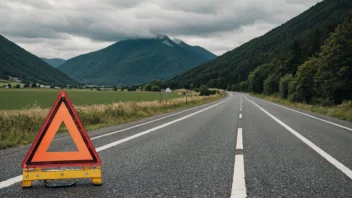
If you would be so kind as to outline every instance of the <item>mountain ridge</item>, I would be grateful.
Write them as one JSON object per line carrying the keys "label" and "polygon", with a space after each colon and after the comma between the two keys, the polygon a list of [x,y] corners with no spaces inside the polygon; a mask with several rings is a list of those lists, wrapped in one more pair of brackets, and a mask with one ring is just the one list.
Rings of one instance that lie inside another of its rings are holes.
{"label": "mountain ridge", "polygon": [[146,83],[153,80],[165,80],[170,79],[176,75],[193,67],[210,60],[217,56],[202,48],[183,44],[179,45],[164,34],[155,38],[143,38],[122,40],[100,50],[80,55],[68,60],[62,65],[57,68],[83,83],[104,84],[139,84]]}
{"label": "mountain ridge", "polygon": [[65,63],[67,61],[64,59],[58,58],[54,58],[48,59],[50,58],[45,58],[41,57],[42,60],[48,64],[54,67],[55,68],[56,68]]}

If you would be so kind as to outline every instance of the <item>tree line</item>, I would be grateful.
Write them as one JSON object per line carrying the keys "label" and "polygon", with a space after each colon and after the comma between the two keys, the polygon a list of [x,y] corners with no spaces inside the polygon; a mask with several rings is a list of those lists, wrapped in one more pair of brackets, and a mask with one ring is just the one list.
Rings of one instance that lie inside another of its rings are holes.
{"label": "tree line", "polygon": [[261,65],[252,71],[248,76],[247,80],[237,84],[233,84],[229,89],[235,91],[248,91],[257,93],[261,93],[269,95],[277,93],[283,98],[296,102],[302,102],[327,105],[336,104],[340,104],[343,100],[352,100],[352,17],[348,17],[346,21],[338,26],[320,48],[319,52],[303,61],[301,56],[302,48],[299,41],[295,41],[291,48],[290,52],[283,57],[273,59],[270,63]]}

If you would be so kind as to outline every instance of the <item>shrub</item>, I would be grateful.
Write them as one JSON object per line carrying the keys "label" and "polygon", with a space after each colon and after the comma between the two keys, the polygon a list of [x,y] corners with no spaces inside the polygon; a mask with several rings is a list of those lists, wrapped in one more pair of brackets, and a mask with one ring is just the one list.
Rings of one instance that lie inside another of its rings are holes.
{"label": "shrub", "polygon": [[151,89],[151,91],[156,92],[160,91],[160,87],[159,86],[153,85]]}
{"label": "shrub", "polygon": [[335,104],[331,101],[332,100],[321,98],[314,97],[311,99],[311,103],[313,104],[317,104],[323,106],[331,106]]}
{"label": "shrub", "polygon": [[144,84],[143,90],[146,91],[151,91],[152,90],[152,86],[150,84],[146,84],[145,86]]}
{"label": "shrub", "polygon": [[199,89],[200,95],[203,96],[208,96],[210,94],[209,91],[208,87],[206,85],[202,85]]}

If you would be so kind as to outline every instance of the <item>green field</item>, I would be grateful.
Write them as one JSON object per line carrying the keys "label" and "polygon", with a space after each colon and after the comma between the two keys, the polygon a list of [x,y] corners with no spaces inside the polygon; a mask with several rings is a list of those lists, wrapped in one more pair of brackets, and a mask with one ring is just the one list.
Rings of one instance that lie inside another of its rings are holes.
{"label": "green field", "polygon": [[0,88],[2,88],[4,84],[5,85],[11,84],[12,87],[14,87],[18,84],[20,84],[21,88],[22,87],[25,85],[22,83],[9,81],[7,80],[0,79]]}
{"label": "green field", "polygon": [[[26,89],[0,89],[0,110],[20,109],[33,107],[34,105],[39,106],[42,108],[47,108],[51,107],[58,94],[60,90],[56,89],[33,89],[30,88]],[[153,92],[124,92],[104,91],[100,91],[82,90],[76,89],[78,90],[66,90],[70,99],[74,105],[82,105],[103,104],[107,104],[115,102],[124,101],[145,101],[160,100],[161,94]],[[165,101],[166,96],[169,99],[179,97],[176,93],[169,93],[167,94],[163,93],[162,97]]]}

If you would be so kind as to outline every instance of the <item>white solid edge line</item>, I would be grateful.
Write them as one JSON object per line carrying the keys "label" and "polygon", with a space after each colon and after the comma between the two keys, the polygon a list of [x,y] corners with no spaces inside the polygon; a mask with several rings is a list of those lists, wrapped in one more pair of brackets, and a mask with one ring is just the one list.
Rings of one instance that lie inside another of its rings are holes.
{"label": "white solid edge line", "polygon": [[351,170],[338,161],[333,157],[321,149],[309,140],[307,139],[296,131],[277,118],[271,114],[254,102],[245,97],[248,101],[252,103],[260,109],[270,117],[286,129],[302,141],[314,150],[324,158],[341,171],[345,174],[351,179],[352,179],[352,170]]}
{"label": "white solid edge line", "polygon": [[237,137],[236,149],[243,149],[243,142],[242,139],[243,141],[242,134],[242,128],[238,128]]}
{"label": "white solid edge line", "polygon": [[[247,196],[245,182],[244,162],[244,158],[243,154],[237,154],[239,155],[235,155],[234,171],[233,176],[233,180],[231,192],[231,197],[229,198],[244,198]],[[237,141],[236,149],[240,148],[239,147],[243,148],[243,146],[239,146],[239,142],[240,140],[242,144],[242,128],[239,128],[238,130]]]}
{"label": "white solid edge line", "polygon": [[112,132],[97,136],[90,138],[92,140],[98,139],[103,137],[112,135],[118,133],[119,133],[135,128],[148,124],[165,119],[179,114],[193,110],[207,105],[209,104],[204,104],[202,105],[185,110],[172,114],[159,118],[146,122],[136,125],[126,128],[116,131]]}
{"label": "white solid edge line", "polygon": [[306,116],[323,122],[339,127],[347,130],[352,131],[352,128],[347,127],[333,122],[322,119],[305,113],[289,108],[278,104],[275,104],[275,103],[260,99],[263,101],[280,107],[294,112],[299,113]]}
{"label": "white solid edge line", "polygon": [[[96,148],[96,151],[99,152],[115,146],[119,144],[123,143],[141,136],[157,130],[167,126],[183,120],[200,113],[214,107],[219,105],[231,99],[232,98],[232,94],[230,94],[230,97],[225,100],[222,101],[203,109],[195,112],[183,117],[177,119],[158,126],[145,131],[139,133],[120,140],[116,141],[100,147]],[[18,182],[21,182],[22,180],[22,175],[20,175],[15,177],[14,177],[1,182],[0,183],[0,189],[6,187],[10,186]]]}
{"label": "white solid edge line", "polygon": [[23,177],[24,176],[20,175],[15,177],[14,177],[4,181],[0,182],[0,189],[3,188],[10,186],[14,184],[22,181]]}

